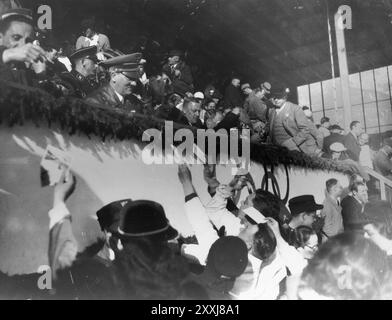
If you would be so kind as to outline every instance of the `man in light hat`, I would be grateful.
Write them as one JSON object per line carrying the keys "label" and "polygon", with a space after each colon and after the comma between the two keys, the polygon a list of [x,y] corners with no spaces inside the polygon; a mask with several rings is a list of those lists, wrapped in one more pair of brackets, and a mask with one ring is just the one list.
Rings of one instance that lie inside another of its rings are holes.
{"label": "man in light hat", "polygon": [[344,145],[345,137],[342,133],[344,131],[339,125],[335,124],[329,127],[330,135],[324,138],[323,149],[323,150],[325,153],[329,153],[330,149],[329,149],[332,144],[336,142],[338,142]]}
{"label": "man in light hat", "polygon": [[244,93],[247,97],[244,103],[244,110],[248,116],[251,122],[252,121],[260,121],[264,123],[268,122],[267,121],[267,107],[260,97],[260,95],[256,95],[256,92],[250,88],[250,85],[248,85],[243,88]]}
{"label": "man in light hat", "polygon": [[273,104],[275,105],[276,111],[272,113],[270,121],[270,132],[273,143],[285,147],[290,150],[294,150],[303,152],[307,154],[319,156],[322,152],[323,138],[316,128],[314,124],[307,119],[305,114],[301,107],[288,101],[288,96],[290,92],[289,88],[282,87],[284,88],[279,88],[272,92]]}
{"label": "man in light hat", "polygon": [[[30,10],[22,8],[6,10],[0,17],[0,74],[2,79],[10,81],[18,82],[22,84],[33,85],[33,79],[37,77],[35,74],[43,74],[46,68],[45,59],[46,52],[38,45],[33,44],[34,30],[34,23],[32,13]],[[17,70],[16,72],[12,70]]]}
{"label": "man in light hat", "polygon": [[349,159],[349,158],[346,152],[348,150],[347,149],[342,143],[336,142],[331,145],[330,146],[330,150],[324,157],[328,159],[337,160],[341,161]]}
{"label": "man in light hat", "polygon": [[63,93],[65,95],[72,96],[83,99],[89,94],[97,88],[97,82],[92,79],[96,73],[98,60],[97,57],[97,46],[92,46],[90,47],[86,47],[75,51],[70,57],[70,59],[73,65],[73,70],[70,72],[64,72],[58,75],[59,80],[55,81],[64,88]]}
{"label": "man in light hat", "polygon": [[263,83],[262,83],[260,87],[262,91],[264,97],[270,94],[271,93],[271,89],[272,87],[270,83],[269,82],[265,82]]}
{"label": "man in light hat", "polygon": [[134,88],[136,87],[140,74],[139,64],[142,57],[140,53],[133,53],[135,54],[124,55],[112,58],[102,62],[99,64],[109,71],[110,75],[110,82],[87,96],[86,102],[105,106],[109,106],[114,108],[118,108],[130,111],[141,111],[141,101],[136,98],[133,94]]}
{"label": "man in light hat", "polygon": [[190,67],[182,60],[183,53],[178,50],[172,50],[169,54],[168,63],[164,65],[162,71],[164,75],[165,75],[170,79],[174,92],[184,97],[187,92],[194,93],[193,79]]}

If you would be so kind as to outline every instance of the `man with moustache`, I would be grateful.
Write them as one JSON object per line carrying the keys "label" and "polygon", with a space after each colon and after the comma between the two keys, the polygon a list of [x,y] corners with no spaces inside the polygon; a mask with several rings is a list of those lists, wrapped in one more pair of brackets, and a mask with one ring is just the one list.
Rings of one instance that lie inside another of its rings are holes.
{"label": "man with moustache", "polygon": [[99,64],[109,71],[110,75],[110,80],[108,84],[98,89],[89,95],[85,100],[86,102],[103,106],[108,106],[129,111],[139,111],[140,106],[133,95],[133,90],[140,75],[139,72],[139,66],[141,58],[141,53],[135,53],[133,54],[123,55],[109,59]]}

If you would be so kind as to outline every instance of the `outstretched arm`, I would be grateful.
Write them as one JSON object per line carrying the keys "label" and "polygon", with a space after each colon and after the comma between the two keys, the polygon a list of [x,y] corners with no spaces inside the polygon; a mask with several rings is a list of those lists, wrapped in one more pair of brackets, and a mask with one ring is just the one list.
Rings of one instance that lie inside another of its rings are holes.
{"label": "outstretched arm", "polygon": [[49,226],[49,247],[48,251],[49,261],[54,281],[57,277],[57,272],[62,269],[71,266],[76,257],[77,251],[77,242],[73,234],[72,229],[71,216],[65,204],[66,201],[75,189],[76,183],[75,177],[70,173],[67,180],[64,179],[64,173],[62,178],[58,184],[54,188],[53,208],[49,212],[50,223]]}
{"label": "outstretched arm", "polygon": [[179,165],[178,175],[184,191],[185,199],[185,213],[194,231],[199,244],[198,246],[192,245],[183,247],[182,252],[184,256],[192,256],[202,264],[205,264],[208,253],[211,246],[219,237],[213,228],[202,204],[193,186],[191,173],[187,165]]}

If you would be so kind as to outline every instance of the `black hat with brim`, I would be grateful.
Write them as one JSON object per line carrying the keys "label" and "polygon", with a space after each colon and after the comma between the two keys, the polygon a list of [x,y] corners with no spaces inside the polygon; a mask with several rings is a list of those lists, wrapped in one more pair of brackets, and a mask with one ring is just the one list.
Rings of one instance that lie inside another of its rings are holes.
{"label": "black hat with brim", "polygon": [[10,19],[23,18],[32,22],[33,22],[33,15],[31,10],[24,8],[16,8],[14,9],[10,9],[1,14],[0,19],[2,21],[8,19]]}
{"label": "black hat with brim", "polygon": [[295,216],[302,213],[307,212],[312,212],[317,211],[323,209],[323,205],[318,204],[316,203],[313,195],[302,195],[304,196],[299,196],[291,199],[289,202],[289,207],[291,214]]}
{"label": "black hat with brim", "polygon": [[98,61],[97,56],[98,49],[97,46],[88,46],[90,47],[85,47],[77,50],[70,55],[69,59],[73,62],[74,62],[81,59],[89,59],[95,62],[97,62]]}
{"label": "black hat with brim", "polygon": [[96,214],[102,231],[105,231],[113,233],[117,233],[119,224],[121,220],[121,211],[126,205],[132,201],[131,199],[123,199],[125,200],[120,200],[112,202],[106,205],[99,210],[98,210]]}
{"label": "black hat with brim", "polygon": [[121,214],[121,220],[118,229],[118,236],[123,240],[144,237],[153,237],[162,241],[168,241],[177,237],[178,233],[170,224],[166,216],[163,208],[160,204],[153,201],[145,200],[138,200],[130,203],[123,208]]}
{"label": "black hat with brim", "polygon": [[342,129],[339,125],[335,124],[336,125],[332,125],[328,128],[330,131],[335,130],[343,131],[343,127]]}
{"label": "black hat with brim", "polygon": [[140,76],[140,70],[139,68],[142,55],[141,53],[134,53],[132,54],[123,55],[117,56],[112,58],[101,62],[100,65],[115,72],[121,73],[131,79],[138,79]]}

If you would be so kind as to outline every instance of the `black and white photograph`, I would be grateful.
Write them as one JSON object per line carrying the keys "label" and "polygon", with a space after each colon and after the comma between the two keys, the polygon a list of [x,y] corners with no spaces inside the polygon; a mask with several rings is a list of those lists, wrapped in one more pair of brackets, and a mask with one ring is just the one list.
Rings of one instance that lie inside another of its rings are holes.
{"label": "black and white photograph", "polygon": [[138,319],[222,318],[231,317],[236,319],[263,306],[262,301],[392,300],[392,0],[0,0],[0,300],[107,300],[146,301],[129,306],[143,315]]}

